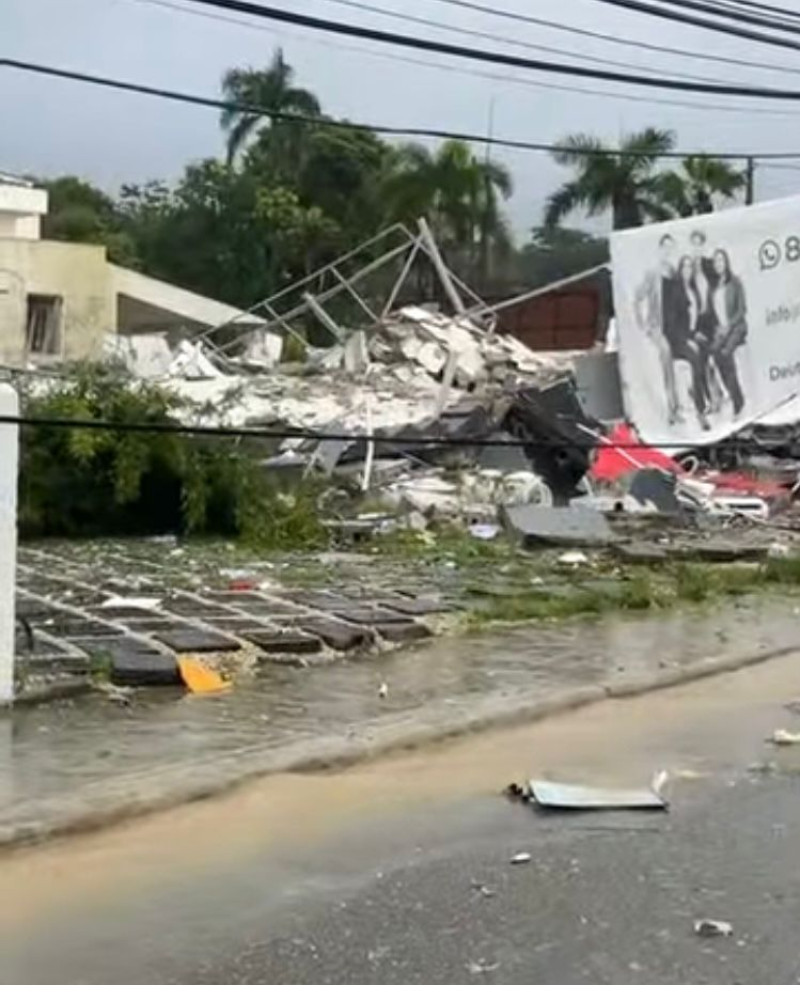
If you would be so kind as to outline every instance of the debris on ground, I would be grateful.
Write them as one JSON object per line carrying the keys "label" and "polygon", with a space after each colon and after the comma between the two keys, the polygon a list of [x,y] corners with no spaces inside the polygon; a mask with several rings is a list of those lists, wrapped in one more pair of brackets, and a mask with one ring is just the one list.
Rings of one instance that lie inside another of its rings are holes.
{"label": "debris on ground", "polygon": [[530,853],[524,852],[520,852],[512,857],[510,861],[512,865],[522,865],[530,863],[532,861],[532,857]]}
{"label": "debris on ground", "polygon": [[387,682],[382,682],[379,688],[378,694],[379,698],[383,700],[388,698],[389,692],[389,688]]}
{"label": "debris on ground", "polygon": [[790,746],[800,745],[800,733],[793,733],[784,729],[780,729],[775,731],[768,741],[777,746],[789,747]]}
{"label": "debris on ground", "polygon": [[232,686],[231,682],[225,680],[219,673],[196,658],[180,655],[176,658],[184,685],[193,694],[218,694],[230,690]]}
{"label": "debris on ground", "polygon": [[478,975],[492,973],[496,971],[500,968],[500,963],[497,962],[490,964],[482,960],[480,961],[472,961],[466,966],[469,973],[473,975]]}
{"label": "debris on ground", "polygon": [[694,922],[694,931],[696,935],[704,938],[725,937],[732,937],[734,933],[734,928],[729,922],[709,919],[701,919]]}
{"label": "debris on ground", "polygon": [[659,793],[651,787],[638,789],[612,789],[583,785],[559,783],[541,780],[532,780],[529,785],[532,798],[539,807],[560,810],[666,810],[668,805]]}

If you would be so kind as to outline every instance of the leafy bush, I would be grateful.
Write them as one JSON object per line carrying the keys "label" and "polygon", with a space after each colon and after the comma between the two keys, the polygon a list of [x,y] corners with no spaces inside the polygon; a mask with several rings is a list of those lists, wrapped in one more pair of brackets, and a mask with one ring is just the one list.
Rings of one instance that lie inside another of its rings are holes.
{"label": "leafy bush", "polygon": [[[82,536],[152,534],[172,532],[238,535],[263,547],[296,547],[317,545],[324,531],[316,514],[313,489],[300,489],[291,497],[274,489],[257,463],[264,454],[263,442],[191,436],[164,432],[136,432],[34,425],[22,427],[19,518],[21,536]],[[74,419],[162,425],[174,423],[182,399],[155,385],[134,380],[120,371],[80,366],[68,382],[42,396],[22,395],[25,416],[48,419]]]}

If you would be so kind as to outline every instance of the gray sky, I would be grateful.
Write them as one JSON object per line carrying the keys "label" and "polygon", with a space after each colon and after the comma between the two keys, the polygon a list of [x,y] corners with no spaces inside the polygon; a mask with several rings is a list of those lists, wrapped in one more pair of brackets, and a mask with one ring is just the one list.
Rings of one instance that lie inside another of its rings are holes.
{"label": "gray sky", "polygon": [[[662,92],[474,64],[230,16],[239,24],[164,7],[153,0],[2,0],[0,7],[0,52],[6,56],[201,94],[218,95],[220,77],[229,66],[266,66],[277,44],[297,71],[299,83],[316,91],[327,112],[359,121],[486,132],[493,101],[496,136],[550,142],[577,130],[610,139],[650,124],[677,130],[681,150],[800,150],[800,105]],[[45,174],[76,173],[113,191],[122,182],[176,177],[189,160],[223,153],[217,112],[2,69],[3,114],[0,170]],[[351,9],[329,0],[273,0],[273,4],[315,15],[476,47],[502,49],[530,57],[564,61],[568,58],[525,49],[520,43],[554,46],[584,57],[613,59],[644,70],[685,73],[738,83],[800,89],[800,54],[676,25],[584,0],[532,4],[523,0],[481,0],[485,4],[628,38],[797,69],[797,76],[725,65],[632,49],[461,9],[433,0],[364,0],[377,6],[511,39],[506,45]],[[540,221],[543,202],[566,174],[543,154],[497,151],[513,172],[517,190],[509,209],[515,229],[522,231]],[[800,172],[762,169],[757,175],[758,200],[800,192]],[[659,104],[668,100],[746,108],[739,113]],[[437,62],[450,70],[397,61],[395,57]],[[585,94],[543,87],[539,84],[584,88]],[[635,95],[640,101],[611,98],[610,93]],[[782,0],[784,5],[800,8],[799,0]]]}

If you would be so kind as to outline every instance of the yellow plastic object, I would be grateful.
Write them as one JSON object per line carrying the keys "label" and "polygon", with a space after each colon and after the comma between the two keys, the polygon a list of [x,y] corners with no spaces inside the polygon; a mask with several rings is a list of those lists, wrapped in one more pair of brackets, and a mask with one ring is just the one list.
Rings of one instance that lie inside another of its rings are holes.
{"label": "yellow plastic object", "polygon": [[195,658],[183,656],[178,656],[178,664],[184,683],[190,692],[194,694],[206,694],[219,693],[229,690],[232,685],[224,680],[220,674]]}

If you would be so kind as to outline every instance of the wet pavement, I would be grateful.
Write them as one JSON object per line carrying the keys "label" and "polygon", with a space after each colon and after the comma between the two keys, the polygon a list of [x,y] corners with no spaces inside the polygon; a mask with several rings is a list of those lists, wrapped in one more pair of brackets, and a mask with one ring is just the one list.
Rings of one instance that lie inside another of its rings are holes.
{"label": "wet pavement", "polygon": [[[796,727],[797,719],[783,706],[797,695],[800,657],[794,656],[732,675],[612,706],[606,703],[532,726],[472,738],[335,775],[272,777],[225,800],[196,805],[93,836],[21,852],[0,860],[0,979],[16,985],[108,985],[271,985],[274,981],[291,985],[445,985],[481,981],[505,985],[649,982],[659,985],[795,984],[800,974],[796,926],[800,898],[798,786],[800,751],[769,749],[763,739],[776,726]],[[620,785],[642,783],[661,767],[671,769],[669,813],[545,814],[502,799],[497,790],[508,781],[534,775]],[[731,922],[732,937],[702,938],[693,928],[702,918]],[[530,854],[528,865],[509,864],[520,850]],[[770,772],[751,768],[767,759],[777,761]]]}
{"label": "wet pavement", "polygon": [[260,773],[281,768],[312,742],[316,756],[324,761],[326,748],[345,737],[369,738],[372,732],[391,726],[400,737],[423,720],[442,730],[480,701],[483,710],[523,699],[532,703],[584,685],[623,683],[718,656],[745,656],[796,645],[796,616],[792,602],[764,597],[654,617],[620,618],[530,626],[484,635],[445,638],[373,656],[305,667],[259,664],[228,693],[208,698],[192,698],[176,688],[138,691],[129,707],[120,707],[99,693],[41,707],[20,708],[0,720],[0,828],[33,825],[66,802],[86,807],[115,798],[135,801],[137,785],[188,773],[199,780],[227,756],[235,773],[238,761],[257,758]]}

